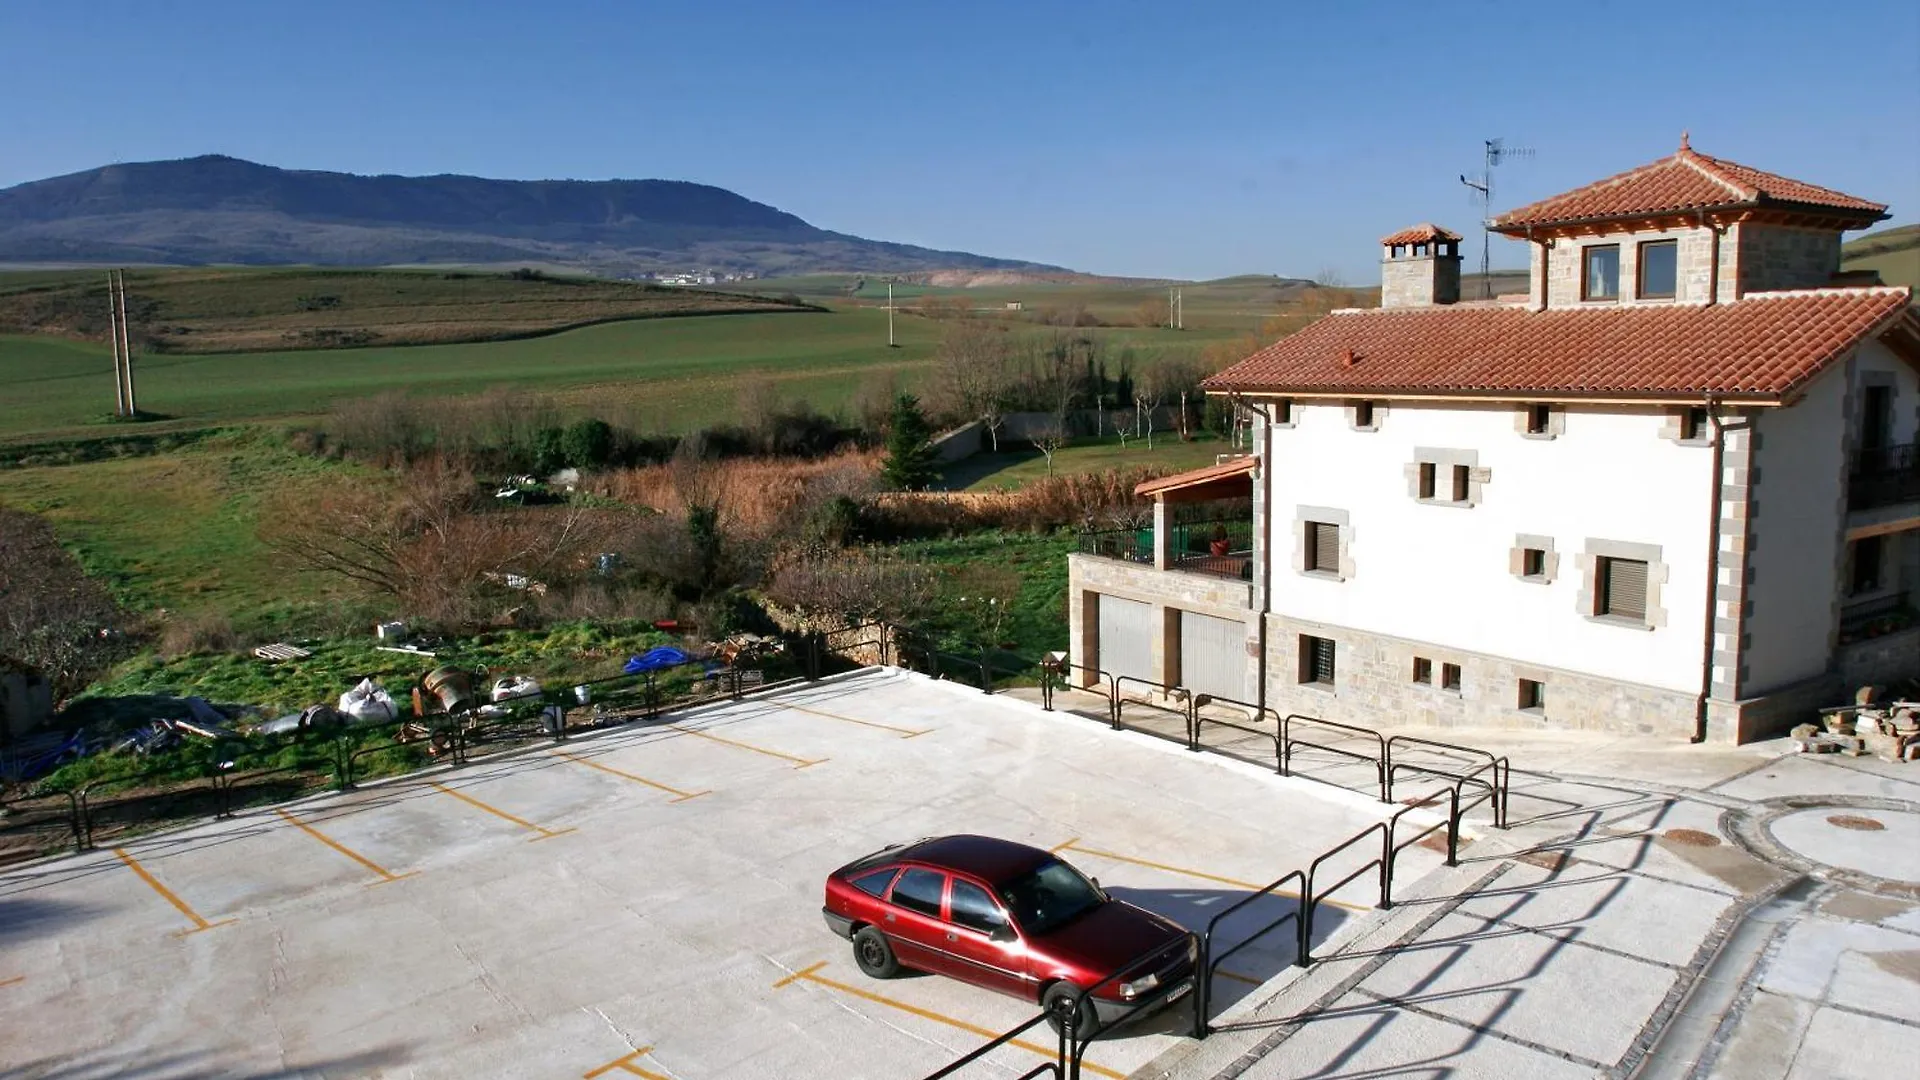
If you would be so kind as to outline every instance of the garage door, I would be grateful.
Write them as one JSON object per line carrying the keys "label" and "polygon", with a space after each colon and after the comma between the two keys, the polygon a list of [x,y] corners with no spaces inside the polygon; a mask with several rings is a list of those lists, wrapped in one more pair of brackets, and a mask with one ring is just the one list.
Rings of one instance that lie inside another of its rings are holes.
{"label": "garage door", "polygon": [[1153,607],[1149,604],[1101,594],[1098,598],[1098,655],[1096,666],[1115,675],[1158,681],[1152,667]]}
{"label": "garage door", "polygon": [[1245,623],[1192,612],[1181,612],[1181,684],[1197,692],[1244,701],[1253,700],[1248,692],[1247,633]]}

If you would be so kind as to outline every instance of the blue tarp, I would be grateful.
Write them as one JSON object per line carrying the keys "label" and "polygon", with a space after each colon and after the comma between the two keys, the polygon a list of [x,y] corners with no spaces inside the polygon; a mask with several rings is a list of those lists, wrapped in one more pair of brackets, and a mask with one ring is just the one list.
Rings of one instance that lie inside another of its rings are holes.
{"label": "blue tarp", "polygon": [[672,646],[661,646],[652,649],[640,656],[630,658],[623,668],[625,674],[636,674],[668,668],[688,663],[691,659],[682,651]]}

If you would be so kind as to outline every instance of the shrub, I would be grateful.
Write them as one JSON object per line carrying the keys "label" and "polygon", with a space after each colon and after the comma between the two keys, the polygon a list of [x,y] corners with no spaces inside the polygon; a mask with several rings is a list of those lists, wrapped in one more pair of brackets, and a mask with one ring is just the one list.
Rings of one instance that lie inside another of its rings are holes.
{"label": "shrub", "polygon": [[603,466],[611,459],[615,440],[612,426],[598,418],[584,418],[566,428],[561,440],[561,453],[567,464],[579,468],[595,468]]}
{"label": "shrub", "polygon": [[170,660],[185,656],[204,653],[222,653],[235,651],[239,646],[239,640],[228,618],[217,611],[197,614],[170,616],[163,625],[157,649],[162,659]]}

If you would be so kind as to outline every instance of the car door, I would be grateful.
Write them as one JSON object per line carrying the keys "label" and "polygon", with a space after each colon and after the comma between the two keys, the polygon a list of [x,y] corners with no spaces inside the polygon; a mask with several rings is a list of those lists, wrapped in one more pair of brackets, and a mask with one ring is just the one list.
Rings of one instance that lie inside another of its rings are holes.
{"label": "car door", "polygon": [[896,957],[904,965],[921,971],[967,977],[956,973],[956,965],[946,947],[946,925],[943,919],[943,906],[948,874],[921,866],[908,866],[894,882],[888,896],[888,906],[882,917],[881,928],[892,943]]}
{"label": "car door", "polygon": [[[945,929],[945,946],[957,964],[967,970],[967,981],[1017,996],[1031,998],[1037,994],[1037,985],[1029,974],[1024,944],[1013,930],[1011,920],[988,889],[977,883],[954,875],[951,880]],[[1007,940],[994,940],[995,932],[1000,932]]]}

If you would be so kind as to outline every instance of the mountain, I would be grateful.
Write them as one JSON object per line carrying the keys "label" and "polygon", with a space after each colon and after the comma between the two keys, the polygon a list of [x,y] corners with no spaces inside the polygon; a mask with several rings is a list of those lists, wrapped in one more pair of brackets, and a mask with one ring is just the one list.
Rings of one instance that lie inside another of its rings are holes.
{"label": "mountain", "polygon": [[718,187],[668,180],[512,181],[453,175],[410,177],[288,170],[215,155],[179,160],[113,165],[0,190],[0,262],[282,265],[539,264],[613,273],[710,268],[767,275],[843,271],[894,273],[943,269],[1056,271],[1057,267],[869,240],[816,228],[800,218]]}

